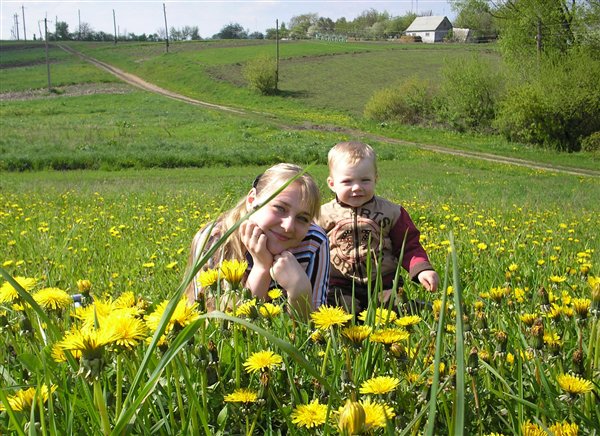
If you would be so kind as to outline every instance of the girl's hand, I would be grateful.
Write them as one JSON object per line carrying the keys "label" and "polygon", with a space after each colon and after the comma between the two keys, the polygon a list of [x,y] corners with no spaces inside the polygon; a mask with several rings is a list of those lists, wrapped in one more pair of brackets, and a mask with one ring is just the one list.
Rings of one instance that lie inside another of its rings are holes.
{"label": "girl's hand", "polygon": [[297,313],[306,318],[312,309],[311,297],[312,293],[312,289],[310,281],[305,271],[294,256],[288,251],[283,251],[280,255],[275,255],[273,265],[270,271],[272,277],[280,287],[286,290],[290,305]]}
{"label": "girl's hand", "polygon": [[439,277],[436,271],[430,270],[426,270],[419,273],[418,278],[419,282],[423,285],[425,289],[432,292],[436,291],[439,285]]}
{"label": "girl's hand", "polygon": [[273,255],[267,250],[267,237],[259,226],[249,220],[242,222],[239,229],[241,242],[246,248],[252,257],[255,265],[267,270],[270,268],[273,263]]}

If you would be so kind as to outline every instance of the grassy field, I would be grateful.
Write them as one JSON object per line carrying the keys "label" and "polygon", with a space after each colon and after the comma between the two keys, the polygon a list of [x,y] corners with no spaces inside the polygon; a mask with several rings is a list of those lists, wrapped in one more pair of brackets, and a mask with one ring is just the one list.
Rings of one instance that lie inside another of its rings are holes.
{"label": "grassy field", "polygon": [[[378,194],[404,204],[422,232],[422,241],[443,281],[442,290],[432,294],[407,281],[405,295],[428,303],[415,319],[400,306],[397,322],[385,309],[371,304],[363,323],[323,314],[334,325],[291,321],[280,296],[267,303],[251,299],[240,289],[240,307],[234,312],[209,314],[180,300],[189,244],[195,232],[248,191],[256,175],[273,162],[289,160],[306,165],[318,182],[325,202],[333,197],[326,185],[325,153],[334,142],[361,136],[344,130],[302,128],[298,120],[333,122],[422,142],[531,158],[537,161],[597,169],[590,155],[560,155],[540,150],[526,150],[489,138],[420,129],[369,126],[356,119],[349,109],[330,110],[325,106],[334,100],[291,92],[274,100],[257,96],[238,86],[236,56],[247,59],[271,47],[265,44],[175,44],[170,55],[162,55],[160,45],[89,45],[86,51],[156,82],[192,96],[278,113],[277,117],[232,115],[208,110],[112,83],[103,72],[96,79],[83,61],[54,50],[53,65],[66,67],[57,93],[32,96],[27,87],[44,88],[45,66],[29,53],[23,58],[2,52],[1,84],[24,99],[2,98],[0,105],[0,328],[0,434],[247,434],[342,434],[350,415],[365,434],[473,434],[596,434],[600,417],[600,373],[600,268],[600,178],[540,170],[427,151],[416,145],[397,145],[383,139],[371,141],[380,156]],[[286,61],[323,79],[326,59],[338,68],[401,53],[419,58],[416,49],[378,45],[289,44]],[[89,290],[95,303],[73,308],[71,296]],[[80,86],[104,82],[96,94],[82,95]],[[289,87],[301,91],[315,76]],[[347,88],[363,89],[347,76]],[[357,341],[357,327],[368,333]]]}

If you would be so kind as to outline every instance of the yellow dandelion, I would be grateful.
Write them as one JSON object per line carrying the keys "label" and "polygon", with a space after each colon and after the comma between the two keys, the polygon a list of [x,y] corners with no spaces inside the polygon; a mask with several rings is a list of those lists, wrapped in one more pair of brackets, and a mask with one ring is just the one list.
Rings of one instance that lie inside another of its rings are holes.
{"label": "yellow dandelion", "polygon": [[417,324],[422,321],[421,317],[417,315],[408,315],[410,316],[405,316],[401,317],[394,321],[394,323],[398,326],[402,328],[408,328],[413,326]]}
{"label": "yellow dandelion", "polygon": [[347,323],[353,316],[340,307],[334,307],[322,305],[315,312],[311,313],[311,317],[316,327],[322,330],[327,330],[332,327],[337,326],[341,326]]}
{"label": "yellow dandelion", "polygon": [[549,278],[550,282],[555,283],[562,283],[566,281],[568,277],[564,276],[551,275]]}
{"label": "yellow dandelion", "polygon": [[198,276],[198,282],[202,288],[208,288],[218,283],[219,277],[220,277],[219,270],[215,269],[206,269],[208,270],[201,271]]}
{"label": "yellow dandelion", "polygon": [[559,374],[557,377],[557,381],[561,389],[566,392],[572,396],[588,393],[592,391],[593,387],[593,383],[590,381],[571,374]]}
{"label": "yellow dandelion", "polygon": [[[35,398],[41,398],[42,403],[45,403],[48,399],[49,394],[50,394],[56,390],[56,386],[54,385],[49,388],[44,384],[37,389],[32,387],[24,390],[18,390],[15,394],[7,396],[8,404],[11,410],[18,412],[24,412],[28,414],[34,403]],[[7,410],[4,403],[0,403],[0,410],[3,411]]]}
{"label": "yellow dandelion", "polygon": [[107,329],[91,330],[80,330],[82,329],[69,331],[60,343],[59,343],[62,349],[75,353],[80,352],[82,357],[85,358],[92,359],[98,357],[102,352],[105,346],[112,343],[117,338],[113,331]]}
{"label": "yellow dandelion", "polygon": [[[16,289],[7,281],[5,281],[0,288],[0,303],[10,303],[14,301],[19,299],[19,295]],[[18,276],[13,278],[25,291],[29,291],[35,286],[36,282],[36,278],[29,278]]]}
{"label": "yellow dandelion", "polygon": [[373,342],[381,343],[387,345],[389,345],[408,339],[410,335],[407,331],[393,328],[384,329],[375,331],[371,334],[370,339]]}
{"label": "yellow dandelion", "polygon": [[365,430],[366,416],[364,408],[360,402],[347,400],[344,406],[338,409],[338,427],[341,433],[351,435],[360,434]]}
{"label": "yellow dandelion", "polygon": [[178,262],[177,261],[173,261],[169,263],[165,266],[165,269],[169,270],[174,269],[177,265]]}
{"label": "yellow dandelion", "polygon": [[132,349],[147,336],[146,326],[142,320],[136,317],[129,316],[125,311],[117,311],[105,320],[107,328],[113,331],[115,337],[113,342],[117,346],[124,349]]}
{"label": "yellow dandelion", "polygon": [[281,364],[283,361],[281,356],[269,350],[265,350],[254,353],[246,360],[243,365],[246,369],[247,372],[252,373],[260,371],[263,372],[272,369]]}
{"label": "yellow dandelion", "polygon": [[310,337],[311,341],[315,343],[324,343],[325,341],[325,339],[323,335],[323,331],[319,329],[317,329],[311,333],[309,337]]}
{"label": "yellow dandelion", "polygon": [[518,265],[514,263],[513,263],[509,265],[508,269],[510,272],[514,272],[518,270]]}
{"label": "yellow dandelion", "polygon": [[[175,327],[183,328],[198,319],[200,315],[197,311],[197,302],[190,306],[187,304],[187,298],[183,297],[178,303],[169,321],[165,330],[165,334],[169,332]],[[145,321],[148,327],[151,331],[155,331],[157,329],[166,308],[169,303],[169,300],[165,300],[156,307],[155,311],[145,317]]]}
{"label": "yellow dandelion", "polygon": [[540,428],[537,424],[533,423],[532,423],[528,420],[521,425],[522,435],[525,436],[546,436],[546,434],[544,430]]}
{"label": "yellow dandelion", "polygon": [[258,392],[245,388],[235,389],[234,392],[229,394],[224,397],[224,402],[239,403],[243,403],[247,404],[256,402],[258,398]]}
{"label": "yellow dandelion", "polygon": [[550,432],[555,436],[577,436],[579,428],[577,424],[573,423],[561,422],[563,423],[555,423],[549,427]]}
{"label": "yellow dandelion", "polygon": [[[63,363],[67,361],[67,357],[66,356],[65,351],[62,347],[60,342],[53,345],[51,351],[51,356],[54,361],[58,363]],[[81,357],[81,351],[72,351],[71,353],[73,357],[77,360]]]}
{"label": "yellow dandelion", "polygon": [[[382,325],[386,325],[394,322],[397,318],[397,314],[393,311],[383,308],[376,308],[374,318],[374,326]],[[359,314],[359,319],[364,322],[367,322],[368,311],[366,310]]]}
{"label": "yellow dandelion", "polygon": [[282,310],[281,306],[275,305],[271,303],[265,303],[260,307],[259,311],[260,315],[264,317],[265,318],[273,318],[281,314]]}
{"label": "yellow dandelion", "polygon": [[268,291],[268,297],[273,300],[280,298],[283,296],[283,292],[282,290],[278,288],[275,288]]}
{"label": "yellow dandelion", "polygon": [[48,287],[40,290],[33,295],[34,300],[43,308],[47,310],[53,310],[55,311],[65,309],[69,307],[73,301],[70,295],[65,291],[55,287]]}
{"label": "yellow dandelion", "polygon": [[482,242],[477,244],[477,248],[481,251],[483,251],[487,250],[488,246],[488,245]]}
{"label": "yellow dandelion", "polygon": [[368,338],[372,331],[371,326],[361,325],[346,327],[341,332],[342,336],[346,338],[351,342],[356,345],[361,344],[364,340]]}
{"label": "yellow dandelion", "polygon": [[360,388],[360,394],[370,394],[379,395],[386,394],[392,391],[399,385],[400,381],[398,378],[386,376],[377,376],[363,382]]}
{"label": "yellow dandelion", "polygon": [[248,300],[238,306],[234,311],[235,316],[242,316],[250,318],[254,318],[257,313],[256,307],[257,303],[257,299],[251,299],[253,300]]}
{"label": "yellow dandelion", "polygon": [[91,283],[89,280],[84,280],[79,280],[77,281],[77,285],[79,292],[84,293],[88,293],[91,289],[92,284]]}
{"label": "yellow dandelion", "polygon": [[325,423],[328,409],[327,405],[320,404],[318,400],[314,400],[308,404],[298,405],[291,414],[292,422],[299,427],[312,428],[319,426]]}
{"label": "yellow dandelion", "polygon": [[220,271],[224,279],[231,285],[232,289],[237,289],[239,286],[248,266],[247,261],[240,261],[236,259],[232,260],[224,260],[221,265]]}
{"label": "yellow dandelion", "polygon": [[363,407],[365,414],[365,429],[368,430],[376,428],[385,428],[387,425],[387,421],[395,416],[393,409],[389,405],[375,402],[368,398],[365,400],[360,402]]}
{"label": "yellow dandelion", "polygon": [[592,303],[590,299],[582,298],[574,298],[571,302],[574,310],[577,314],[579,317],[583,319],[587,317],[590,308]]}
{"label": "yellow dandelion", "polygon": [[492,300],[497,303],[500,303],[502,300],[507,294],[507,288],[494,287],[490,289],[489,295]]}

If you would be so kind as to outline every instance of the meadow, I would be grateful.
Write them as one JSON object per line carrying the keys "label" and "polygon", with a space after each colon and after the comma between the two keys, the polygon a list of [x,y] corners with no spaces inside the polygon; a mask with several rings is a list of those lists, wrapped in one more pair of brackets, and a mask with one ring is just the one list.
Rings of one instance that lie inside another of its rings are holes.
{"label": "meadow", "polygon": [[[452,156],[382,141],[372,141],[380,156],[378,194],[404,204],[421,230],[423,243],[442,278],[442,290],[432,295],[410,282],[405,284],[404,296],[427,303],[416,314],[400,301],[396,313],[375,305],[356,317],[328,308],[316,312],[311,322],[291,321],[281,296],[274,292],[270,302],[253,300],[241,289],[236,311],[206,313],[201,306],[188,306],[181,300],[190,240],[195,232],[248,191],[255,176],[277,159],[302,163],[319,182],[324,200],[332,198],[325,185],[324,155],[333,142],[356,137],[336,130],[288,130],[256,118],[238,118],[131,90],[124,94],[64,95],[20,101],[2,100],[2,131],[0,181],[0,334],[4,346],[0,348],[0,433],[18,434],[274,434],[477,434],[482,435],[597,434],[599,429],[600,283],[598,264],[600,217],[600,179]],[[582,156],[559,156],[539,150],[540,160],[578,167]],[[225,280],[236,286],[240,269],[227,265],[213,285],[217,291]],[[87,152],[90,164],[77,167]],[[73,304],[72,295],[82,299],[80,308]],[[20,162],[24,167],[7,167],[6,162]]]}

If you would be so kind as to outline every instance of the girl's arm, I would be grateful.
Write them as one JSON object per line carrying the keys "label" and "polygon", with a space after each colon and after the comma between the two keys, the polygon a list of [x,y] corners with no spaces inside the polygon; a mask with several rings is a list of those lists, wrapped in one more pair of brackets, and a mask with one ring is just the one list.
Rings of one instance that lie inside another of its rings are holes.
{"label": "girl's arm", "polygon": [[273,264],[273,255],[267,250],[267,238],[259,227],[250,221],[245,221],[240,226],[239,232],[242,244],[246,247],[253,259],[253,266],[246,281],[246,286],[251,292],[253,296],[264,299],[267,295],[271,281],[270,270]]}
{"label": "girl's arm", "polygon": [[290,307],[292,314],[298,314],[301,318],[306,320],[313,309],[311,301],[312,291],[312,285],[304,269],[298,262],[294,255],[288,251],[284,251],[279,255],[274,256],[274,260],[272,270],[272,276],[276,283],[286,290]]}

